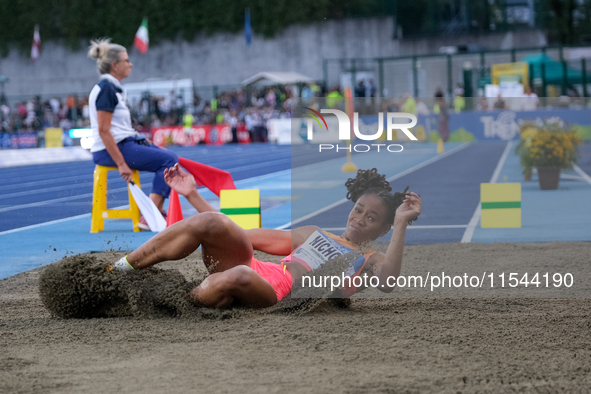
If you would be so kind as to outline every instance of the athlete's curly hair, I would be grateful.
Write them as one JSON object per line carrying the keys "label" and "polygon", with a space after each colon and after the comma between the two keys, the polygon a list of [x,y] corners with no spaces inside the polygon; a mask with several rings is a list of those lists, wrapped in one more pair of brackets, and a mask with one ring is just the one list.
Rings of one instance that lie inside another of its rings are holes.
{"label": "athlete's curly hair", "polygon": [[357,174],[355,178],[349,178],[345,184],[348,191],[346,198],[355,203],[363,194],[375,194],[381,198],[388,211],[386,219],[387,223],[393,223],[396,209],[403,203],[409,187],[407,186],[404,192],[396,192],[392,194],[389,192],[393,189],[385,178],[385,175],[378,174],[376,168],[365,170],[358,170]]}

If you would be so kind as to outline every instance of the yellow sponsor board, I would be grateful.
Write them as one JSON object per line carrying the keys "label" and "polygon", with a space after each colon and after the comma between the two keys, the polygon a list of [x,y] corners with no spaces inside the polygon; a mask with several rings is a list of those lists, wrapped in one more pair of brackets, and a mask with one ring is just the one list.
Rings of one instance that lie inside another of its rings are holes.
{"label": "yellow sponsor board", "polygon": [[481,228],[517,228],[521,227],[521,183],[481,183]]}
{"label": "yellow sponsor board", "polygon": [[61,128],[46,128],[45,131],[45,147],[49,148],[52,147],[63,147],[63,142],[62,138],[63,134],[63,129]]}
{"label": "yellow sponsor board", "polygon": [[228,216],[237,224],[244,229],[261,228],[260,190],[255,189],[248,190],[221,190],[220,195],[220,211]]}

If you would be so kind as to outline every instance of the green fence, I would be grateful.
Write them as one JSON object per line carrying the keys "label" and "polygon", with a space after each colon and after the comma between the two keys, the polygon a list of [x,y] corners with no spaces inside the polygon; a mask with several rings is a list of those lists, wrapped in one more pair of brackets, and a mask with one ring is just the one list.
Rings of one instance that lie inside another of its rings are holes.
{"label": "green fence", "polygon": [[489,51],[473,53],[441,54],[398,57],[354,59],[325,59],[323,65],[323,79],[326,86],[330,88],[336,85],[345,86],[356,86],[359,81],[371,79],[377,88],[377,96],[388,97],[400,97],[407,93],[416,97],[430,97],[439,89],[451,96],[458,84],[464,85],[466,96],[481,96],[484,84],[489,82],[492,65],[502,63],[521,61],[527,58],[544,56],[546,60],[530,65],[530,84],[541,97],[567,95],[570,86],[576,88],[580,95],[587,97],[591,92],[588,87],[590,59],[581,58],[574,60],[565,60],[565,51],[570,48],[559,46],[557,47],[539,47]]}

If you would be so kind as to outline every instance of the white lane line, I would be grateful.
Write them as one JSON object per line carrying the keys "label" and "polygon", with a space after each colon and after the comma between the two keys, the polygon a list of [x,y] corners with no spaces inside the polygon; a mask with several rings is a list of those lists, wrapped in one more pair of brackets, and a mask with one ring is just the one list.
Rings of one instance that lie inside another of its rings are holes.
{"label": "white lane line", "polygon": [[15,188],[19,189],[31,186],[38,186],[46,184],[53,184],[57,182],[69,181],[81,179],[87,179],[92,183],[92,173],[89,173],[85,175],[79,175],[60,178],[48,179],[43,180],[39,181],[34,181],[4,185],[0,188],[0,192],[8,189],[15,189]]}
{"label": "white lane line", "polygon": [[89,213],[85,214],[84,214],[66,218],[55,220],[37,224],[19,228],[5,231],[4,232],[0,232],[0,236],[8,234],[36,228],[43,227],[48,225],[60,223],[78,219],[86,217],[90,217],[92,215]]}
{"label": "white lane line", "polygon": [[[46,200],[34,203],[25,204],[7,207],[5,208],[0,208],[0,213],[28,208],[36,207],[40,206],[47,205],[59,202],[70,201],[89,197],[93,197],[93,193],[80,194],[82,195],[59,198],[50,200]],[[108,193],[120,192],[128,190],[127,186],[122,188],[108,189]],[[142,185],[142,187],[147,186],[151,186],[151,183],[147,183]]]}
{"label": "white lane line", "polygon": [[[417,170],[422,168],[446,157],[459,151],[469,146],[470,143],[467,142],[457,147],[437,156],[431,158],[410,168],[399,173],[387,179],[388,182],[391,182]],[[284,229],[318,215],[344,203],[350,200],[344,198],[340,200],[329,205],[297,219],[276,228],[277,229]]]}
{"label": "white lane line", "polygon": [[[25,191],[6,194],[0,194],[0,199],[16,197],[21,196],[31,196],[31,195],[49,192],[56,191],[66,191],[77,188],[88,187],[93,188],[93,179],[85,183],[78,183],[47,188],[27,190]],[[144,179],[153,174],[147,173],[143,173],[143,176],[140,173],[140,181],[142,180],[142,176]],[[116,180],[112,180],[120,183],[124,183],[123,179],[118,179]],[[53,180],[54,183],[58,180]],[[141,181],[142,185],[145,183]]]}
{"label": "white lane line", "polygon": [[[464,233],[460,242],[463,243],[470,243],[472,239],[475,229],[480,219],[481,215],[481,205],[479,201],[476,209]],[[508,155],[512,146],[512,141],[509,141],[506,146],[500,159],[497,165],[489,183],[496,183]]]}
{"label": "white lane line", "polygon": [[[469,226],[467,225],[416,225],[412,225],[407,227],[407,229],[446,229],[461,228],[465,228]],[[322,228],[323,230],[330,231],[343,231],[347,228],[343,227],[338,227],[336,228]]]}
{"label": "white lane line", "polygon": [[567,174],[562,174],[561,172],[560,177],[562,179],[564,179],[578,181],[587,182],[587,180],[580,176],[578,176]]}
{"label": "white lane line", "polygon": [[591,185],[591,176],[590,176],[581,169],[578,165],[575,164],[574,163],[573,168],[585,181]]}

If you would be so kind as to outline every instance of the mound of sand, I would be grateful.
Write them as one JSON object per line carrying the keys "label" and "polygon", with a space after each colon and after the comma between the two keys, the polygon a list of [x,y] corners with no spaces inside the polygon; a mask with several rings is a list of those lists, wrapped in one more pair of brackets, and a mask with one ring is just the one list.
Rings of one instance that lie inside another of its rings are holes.
{"label": "mound of sand", "polygon": [[[198,253],[178,262],[169,262],[126,279],[104,275],[103,266],[120,258],[122,253],[105,252],[64,259],[60,264],[36,269],[0,281],[0,392],[15,393],[58,392],[62,393],[97,392],[261,392],[286,391],[298,393],[319,392],[442,392],[485,393],[513,392],[530,393],[588,392],[591,382],[591,307],[588,288],[569,288],[577,298],[523,298],[518,291],[513,298],[458,298],[452,291],[442,293],[445,298],[416,298],[409,289],[399,289],[406,298],[366,299],[355,296],[346,308],[339,308],[326,299],[316,300],[289,299],[263,311],[234,310],[220,311],[191,308],[194,318],[184,309],[187,288],[197,283],[206,275]],[[589,260],[590,242],[556,242],[544,244],[459,244],[406,246],[402,275],[445,270],[449,274],[480,271],[495,272],[530,269],[574,273],[575,284],[586,284],[591,274]],[[509,297],[514,288],[490,294]],[[119,316],[108,318],[65,318],[61,317]],[[68,302],[59,302],[47,294],[51,293]],[[260,260],[272,261],[269,256],[257,255]]]}
{"label": "mound of sand", "polygon": [[[100,254],[88,253],[67,257],[47,267],[39,277],[39,291],[42,302],[52,315],[63,318],[100,318],[133,316],[139,318],[151,317],[218,318],[234,317],[246,312],[267,314],[272,313],[303,314],[322,306],[346,307],[351,304],[349,299],[344,299],[339,292],[330,292],[325,289],[303,288],[296,283],[293,290],[297,297],[286,297],[271,308],[253,310],[245,308],[235,308],[229,311],[220,311],[207,308],[197,308],[188,300],[188,293],[206,277],[205,271],[197,271],[199,279],[188,281],[177,269],[162,269],[155,267],[138,271],[108,272],[106,268],[114,260],[111,253]],[[344,262],[336,260],[324,269],[319,270],[316,275],[322,275],[340,269]],[[199,259],[199,251],[192,259],[197,267]]]}

